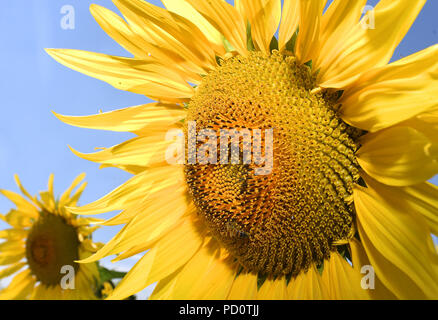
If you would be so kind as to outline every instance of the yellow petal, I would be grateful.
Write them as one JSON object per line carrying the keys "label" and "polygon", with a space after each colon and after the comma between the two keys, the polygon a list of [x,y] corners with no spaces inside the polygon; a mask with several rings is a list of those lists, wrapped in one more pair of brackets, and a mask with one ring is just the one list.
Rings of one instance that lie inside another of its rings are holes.
{"label": "yellow petal", "polygon": [[280,278],[276,280],[266,279],[265,281],[258,291],[257,295],[257,299],[260,300],[285,300],[287,297],[287,289],[286,280],[284,277],[280,277]]}
{"label": "yellow petal", "polygon": [[[174,134],[182,134],[181,128],[179,124],[172,124],[168,123],[164,125],[157,123],[156,127],[152,127],[148,126],[140,130],[141,134],[140,137],[137,137],[110,148],[100,148],[101,151],[87,154],[79,152],[70,147],[73,153],[79,157],[91,161],[98,162],[107,167],[112,166],[123,169],[127,166],[128,172],[132,167],[136,171],[143,171],[148,167],[153,167],[169,165],[174,156],[182,157],[176,153],[175,145],[179,140],[174,139]],[[174,153],[169,160],[169,151]],[[171,164],[176,167],[178,164]],[[169,132],[173,134],[169,136]]]}
{"label": "yellow petal", "polygon": [[243,4],[243,0],[234,0],[234,6],[236,9],[245,20],[247,20],[246,12],[245,11]]}
{"label": "yellow petal", "polygon": [[434,252],[432,240],[426,224],[417,213],[410,210],[409,203],[399,196],[396,188],[383,185],[370,178],[365,177],[368,188],[356,186],[354,190],[354,201],[356,209],[358,222],[358,229],[363,246],[371,263],[383,284],[400,299],[422,299],[427,298],[438,299],[438,255]]}
{"label": "yellow petal", "polygon": [[101,6],[95,4],[91,4],[90,11],[93,16],[101,27],[106,33],[123,47],[130,52],[136,57],[141,58],[147,58],[149,53],[145,50],[144,41],[143,39],[134,33],[123,19],[113,12]]}
{"label": "yellow petal", "polygon": [[44,296],[44,300],[55,300],[53,299],[61,300],[65,300],[65,299],[62,294],[61,290],[57,289],[60,287],[54,286],[42,286],[44,287],[43,291]]}
{"label": "yellow petal", "polygon": [[293,36],[297,29],[300,19],[300,14],[299,1],[295,0],[284,0],[284,3],[282,13],[281,21],[279,31],[279,40],[278,38],[279,45],[279,49],[282,50],[286,47],[286,45]]}
{"label": "yellow petal", "polygon": [[[378,67],[386,65],[390,60],[396,48],[410,28],[426,1],[427,0],[401,0],[397,1],[389,0],[381,0],[372,11],[369,11],[360,23],[356,24],[348,35],[344,37],[336,48],[336,52],[334,52],[320,65],[319,82],[321,87],[344,88],[348,86],[356,80],[362,72]],[[366,26],[366,22],[374,19],[375,29]]]}
{"label": "yellow petal", "polygon": [[178,67],[198,75],[197,79],[201,79],[198,74],[205,74],[216,65],[215,54],[210,43],[206,37],[196,25],[189,20],[179,15],[141,0],[114,0],[114,2],[128,21],[133,31],[144,39],[148,44],[146,48],[157,61],[167,61],[170,63],[169,68]]}
{"label": "yellow petal", "polygon": [[[85,263],[98,260],[104,257],[122,252],[136,246],[145,245],[155,240],[164,234],[167,234],[171,228],[180,223],[180,219],[187,211],[188,206],[185,197],[185,188],[184,186],[178,190],[168,188],[157,194],[157,196],[149,201],[144,201],[131,210],[137,214],[124,227],[120,232],[107,243],[96,254],[81,262]],[[172,198],[168,197],[169,193],[175,194]]]}
{"label": "yellow petal", "polygon": [[14,254],[6,253],[0,253],[0,266],[7,265],[19,262],[19,261],[25,257],[25,251],[23,250],[20,252],[15,252]]}
{"label": "yellow petal", "polygon": [[54,174],[52,174],[54,173],[50,174],[48,182],[48,192],[53,199],[54,201]]}
{"label": "yellow petal", "polygon": [[44,192],[40,192],[39,195],[41,200],[41,204],[44,210],[57,214],[60,213],[55,210],[55,204],[54,200],[48,191],[42,191]]}
{"label": "yellow petal", "polygon": [[161,124],[176,122],[184,118],[187,112],[182,108],[174,104],[154,103],[149,104],[125,108],[123,109],[87,116],[64,116],[55,113],[55,116],[62,121],[70,125],[83,128],[102,130],[107,130],[121,132],[135,132],[140,130],[152,123],[157,122]]}
{"label": "yellow petal", "polygon": [[438,88],[438,62],[436,58],[438,54],[438,44],[408,57],[386,66],[366,72],[353,84],[351,89],[344,93],[340,115],[348,123],[368,131],[374,132],[401,122],[438,106],[436,95]]}
{"label": "yellow petal", "polygon": [[433,111],[424,112],[415,117],[405,121],[396,126],[406,126],[411,127],[420,132],[424,135],[434,144],[438,144],[438,136],[436,133],[438,129],[438,110],[431,110]]}
{"label": "yellow petal", "polygon": [[357,151],[357,158],[360,165],[370,176],[379,181],[388,185],[401,186],[411,185],[423,182],[431,178],[438,172],[437,153],[436,146],[432,145],[425,136],[414,129],[406,127],[393,127],[380,132],[367,134],[362,140],[363,146]]}
{"label": "yellow petal", "polygon": [[[78,275],[88,280],[88,285],[86,286],[90,287],[90,283],[94,281],[95,279],[99,278],[99,274],[98,265],[97,263],[89,263],[85,264],[80,264],[79,269]],[[85,259],[91,255],[93,253],[88,250],[86,250],[83,246],[79,246],[79,259]],[[101,248],[103,244],[99,243],[94,243],[96,248]]]}
{"label": "yellow petal", "polygon": [[327,0],[300,0],[300,16],[299,31],[297,41],[296,55],[300,62],[303,63],[313,60],[318,56],[320,44],[320,23],[323,11]]}
{"label": "yellow petal", "polygon": [[221,56],[225,52],[222,41],[222,36],[218,30],[214,28],[212,24],[207,21],[204,17],[189,4],[185,1],[177,0],[162,0],[163,3],[168,10],[178,14],[187,19],[188,19],[198,26],[200,30],[204,33],[210,42],[215,45],[215,48]]}
{"label": "yellow petal", "polygon": [[324,14],[321,21],[320,52],[314,64],[315,70],[322,68],[325,69],[328,67],[324,62],[331,59],[337,52],[338,47],[341,46],[354,26],[358,23],[362,13],[362,11],[367,2],[366,0],[347,1],[341,0],[334,0]]}
{"label": "yellow petal", "polygon": [[[153,197],[142,203],[138,208],[144,210],[138,211],[143,213],[136,216],[126,225],[126,229],[118,242],[114,247],[109,254],[115,254],[126,250],[132,247],[136,247],[140,246],[145,247],[159,238],[166,235],[171,230],[180,223],[183,216],[192,213],[193,209],[188,203],[186,196],[186,187],[182,185],[178,188],[167,188],[157,193]],[[168,196],[170,193],[174,195],[171,200]]]}
{"label": "yellow petal", "polygon": [[5,230],[0,230],[0,238],[14,241],[19,240],[20,240],[26,237],[28,233],[28,230],[18,229],[3,229]]}
{"label": "yellow petal", "polygon": [[39,203],[36,197],[30,195],[29,192],[25,189],[20,180],[18,175],[14,175],[14,178],[17,185],[20,189],[21,192],[36,205],[39,206]]}
{"label": "yellow petal", "polygon": [[257,275],[249,272],[242,271],[237,277],[234,281],[229,294],[227,298],[229,300],[254,300],[257,296]]}
{"label": "yellow petal", "polygon": [[171,299],[171,295],[176,282],[177,281],[180,274],[180,272],[182,268],[178,269],[174,273],[159,281],[155,287],[153,292],[149,298],[149,300],[167,300]]}
{"label": "yellow petal", "polygon": [[78,50],[64,49],[45,49],[58,62],[72,69],[98,79],[106,82],[119,89],[145,95],[155,100],[174,102],[187,101],[193,94],[193,88],[187,83],[175,72],[164,66],[150,60],[142,60],[112,56]]}
{"label": "yellow petal", "polygon": [[29,269],[26,269],[15,276],[12,280],[8,287],[0,292],[0,300],[24,299],[30,294],[31,290],[34,286],[36,280],[33,278]]}
{"label": "yellow petal", "polygon": [[[365,276],[369,272],[368,267],[372,267],[372,266],[367,256],[362,244],[356,239],[353,238],[350,242],[351,253],[353,266],[356,271],[361,273]],[[369,288],[367,289],[371,299],[376,300],[393,300],[397,297],[390,291],[384,285],[380,280],[378,275],[375,274],[375,271],[373,271],[373,288]],[[363,267],[367,267],[367,269],[362,270]],[[367,280],[363,278],[363,282]],[[370,285],[370,283],[367,284]]]}
{"label": "yellow petal", "polygon": [[424,217],[432,233],[438,236],[438,187],[430,183],[426,182],[421,184],[416,185],[397,189],[392,189],[398,192],[401,199],[403,199],[408,202],[413,212],[418,213]]}
{"label": "yellow petal", "polygon": [[4,268],[0,270],[0,279],[6,278],[15,273],[25,266],[27,264],[23,262],[18,262],[20,263],[16,263],[8,267]]}
{"label": "yellow petal", "polygon": [[281,0],[241,0],[241,4],[243,8],[244,12],[250,23],[252,36],[255,44],[260,50],[269,53],[270,51],[270,44],[273,37],[277,30],[281,17]]}
{"label": "yellow petal", "polygon": [[329,299],[334,300],[357,300],[370,299],[368,290],[364,290],[361,286],[361,281],[362,275],[358,272],[337,252],[333,252],[329,260],[324,260],[324,269],[322,275],[322,279],[329,293]]}
{"label": "yellow petal", "polygon": [[[139,254],[142,254],[148,251],[151,247],[151,242],[147,242],[147,243],[134,246],[127,250],[119,254],[113,259],[110,261],[114,263],[121,261],[125,259],[130,258]],[[179,221],[178,221],[174,224],[178,224]],[[174,225],[170,226],[173,227]]]}
{"label": "yellow petal", "polygon": [[223,300],[228,296],[236,274],[236,265],[234,265],[221,255],[219,247],[216,245],[204,245],[184,267],[181,272],[174,286],[171,298],[181,300],[202,300],[206,299],[215,300]]}
{"label": "yellow petal", "polygon": [[55,201],[53,190],[54,175],[52,173],[49,178],[48,186],[48,190],[43,192],[40,192],[40,198],[43,205],[47,211],[52,212],[56,212],[55,207],[56,206]]}
{"label": "yellow petal", "polygon": [[28,212],[24,212],[15,210],[10,210],[6,216],[4,217],[4,221],[13,227],[19,229],[23,229],[31,226],[33,222],[34,218],[32,214],[31,216]]}
{"label": "yellow petal", "polygon": [[89,215],[126,209],[132,204],[136,204],[141,199],[146,197],[150,193],[154,193],[153,185],[157,185],[161,189],[167,187],[170,183],[164,184],[164,187],[160,187],[159,185],[169,180],[173,180],[173,184],[179,184],[183,178],[183,173],[180,167],[166,165],[168,166],[153,168],[133,177],[123,184],[101,198],[91,203],[81,207],[69,208],[70,211],[76,214],[85,215]]}
{"label": "yellow petal", "polygon": [[[84,182],[79,186],[71,197],[69,201],[64,204],[66,206],[76,206],[78,201],[82,194],[84,190],[87,185],[87,182]],[[61,207],[62,212],[67,211],[65,207]]]}
{"label": "yellow petal", "polygon": [[38,216],[38,211],[36,207],[20,195],[14,192],[7,190],[0,190],[0,193],[4,195],[7,198],[14,203],[17,209],[17,211],[23,212],[24,213],[30,217],[37,218]]}
{"label": "yellow petal", "polygon": [[196,253],[203,241],[203,236],[198,233],[196,227],[191,219],[186,219],[183,223],[166,236],[161,239],[149,252],[144,255],[116,287],[109,299],[123,299],[145,288],[145,287],[166,277],[182,266]]}
{"label": "yellow petal", "polygon": [[321,300],[329,298],[327,289],[322,281],[321,276],[315,266],[311,266],[307,272],[302,272],[296,277],[291,279],[288,285],[288,299],[297,300]]}
{"label": "yellow petal", "polygon": [[47,295],[47,287],[44,285],[40,283],[35,287],[33,292],[30,298],[32,300],[46,300],[50,299]]}
{"label": "yellow petal", "polygon": [[[106,148],[99,152],[87,154],[81,153],[71,148],[72,152],[79,157],[91,161],[113,166],[126,165],[131,165],[139,167],[145,167],[159,165],[169,165],[166,160],[166,152],[171,145],[175,144],[174,140],[166,140],[166,133],[168,132],[163,130],[159,133],[133,138],[110,148]],[[164,126],[162,129],[168,130]]]}
{"label": "yellow petal", "polygon": [[0,252],[2,252],[2,254],[7,254],[7,253],[11,254],[15,254],[15,253],[20,251],[24,251],[24,242],[22,241],[7,241],[0,243]]}
{"label": "yellow petal", "polygon": [[81,242],[81,247],[82,249],[91,253],[95,253],[99,248],[101,245],[96,244],[90,239],[86,239]]}
{"label": "yellow petal", "polygon": [[76,177],[72,183],[65,191],[61,196],[59,201],[59,205],[62,207],[67,204],[71,196],[71,192],[83,181],[85,177],[85,173],[82,173]]}
{"label": "yellow petal", "polygon": [[205,1],[193,0],[184,0],[189,3],[211,23],[231,44],[241,55],[247,55],[246,23],[246,22],[236,8],[222,0],[209,0]]}

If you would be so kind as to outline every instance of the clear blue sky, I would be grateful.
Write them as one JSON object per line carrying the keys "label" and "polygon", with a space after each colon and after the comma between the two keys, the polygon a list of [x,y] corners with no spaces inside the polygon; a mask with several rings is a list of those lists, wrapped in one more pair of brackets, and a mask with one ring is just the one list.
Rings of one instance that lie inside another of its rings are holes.
{"label": "clear blue sky", "polygon": [[[89,12],[89,4],[96,3],[117,11],[111,0],[2,0],[2,8],[0,12],[0,39],[2,46],[0,53],[0,92],[1,96],[0,135],[0,188],[17,191],[12,175],[17,173],[30,192],[34,194],[41,190],[45,190],[49,173],[55,173],[55,193],[60,194],[80,172],[86,172],[89,184],[80,203],[85,204],[102,196],[128,179],[129,175],[117,169],[98,170],[98,165],[79,158],[72,154],[66,145],[69,144],[83,152],[92,152],[94,147],[108,147],[126,140],[131,134],[102,132],[71,127],[62,123],[52,115],[51,110],[68,115],[84,115],[97,113],[99,109],[106,111],[151,102],[146,97],[117,90],[105,83],[73,71],[55,62],[45,53],[44,48],[72,48],[125,56],[130,55],[102,31]],[[419,17],[395,53],[394,59],[398,59],[423,49],[438,42],[438,0],[429,0]],[[75,10],[75,30],[63,30],[60,23],[63,16],[60,11],[64,5],[72,5]],[[95,240],[104,242],[109,240],[116,232],[118,228],[106,228],[95,233]],[[0,196],[0,213],[6,213],[11,207],[11,202]],[[158,0],[150,0],[151,3],[158,4]],[[372,6],[379,1],[369,1]],[[0,229],[6,226],[0,223]]]}

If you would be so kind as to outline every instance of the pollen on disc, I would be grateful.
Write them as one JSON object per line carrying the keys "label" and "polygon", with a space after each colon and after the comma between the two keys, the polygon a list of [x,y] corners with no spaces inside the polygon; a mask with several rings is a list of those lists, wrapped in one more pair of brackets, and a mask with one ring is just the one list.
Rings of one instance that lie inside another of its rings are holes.
{"label": "pollen on disc", "polygon": [[[273,167],[264,174],[256,174],[255,170],[261,166],[255,163],[221,164],[189,164],[185,166],[186,180],[199,214],[203,219],[211,232],[243,267],[251,271],[272,276],[295,275],[309,267],[311,263],[319,263],[330,255],[334,248],[333,242],[348,238],[355,214],[351,199],[353,185],[359,178],[358,166],[354,155],[357,148],[356,140],[361,133],[344,123],[337,115],[335,98],[330,94],[313,91],[314,80],[308,67],[297,64],[293,56],[285,56],[275,50],[271,55],[252,51],[247,57],[237,56],[224,61],[218,68],[204,77],[189,105],[186,123],[195,122],[197,132],[205,128],[213,130],[220,136],[220,130],[246,129],[250,132],[273,130]],[[262,156],[266,146],[266,139],[261,139]],[[254,157],[256,152],[253,144],[251,151]]]}

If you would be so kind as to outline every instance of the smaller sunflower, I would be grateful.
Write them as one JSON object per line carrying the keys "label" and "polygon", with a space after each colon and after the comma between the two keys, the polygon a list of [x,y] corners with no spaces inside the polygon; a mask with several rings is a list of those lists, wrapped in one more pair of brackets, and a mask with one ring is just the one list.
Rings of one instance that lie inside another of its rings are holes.
{"label": "smaller sunflower", "polygon": [[55,300],[97,299],[96,294],[99,276],[99,272],[97,263],[85,264],[77,264],[76,260],[85,259],[95,252],[101,246],[92,242],[91,236],[96,227],[91,227],[90,222],[95,219],[80,218],[69,213],[65,208],[76,204],[86,185],[83,181],[85,175],[81,174],[76,178],[68,189],[56,201],[53,191],[53,175],[49,177],[48,191],[40,192],[40,197],[32,196],[21,185],[19,178],[15,176],[17,184],[25,197],[12,191],[0,190],[0,192],[15,204],[17,208],[4,215],[0,214],[0,218],[10,225],[10,229],[0,230],[0,239],[5,239],[0,244],[0,275],[0,279],[15,275],[8,287],[0,291],[0,300],[18,299]]}

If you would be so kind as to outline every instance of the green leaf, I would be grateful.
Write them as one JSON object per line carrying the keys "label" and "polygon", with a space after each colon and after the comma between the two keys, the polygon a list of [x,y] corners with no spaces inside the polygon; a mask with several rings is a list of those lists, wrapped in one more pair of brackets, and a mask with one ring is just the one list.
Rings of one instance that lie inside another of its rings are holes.
{"label": "green leaf", "polygon": [[100,278],[100,282],[103,283],[107,281],[109,281],[113,279],[119,279],[123,278],[126,274],[126,272],[121,272],[113,270],[110,270],[104,267],[99,265],[98,267]]}

